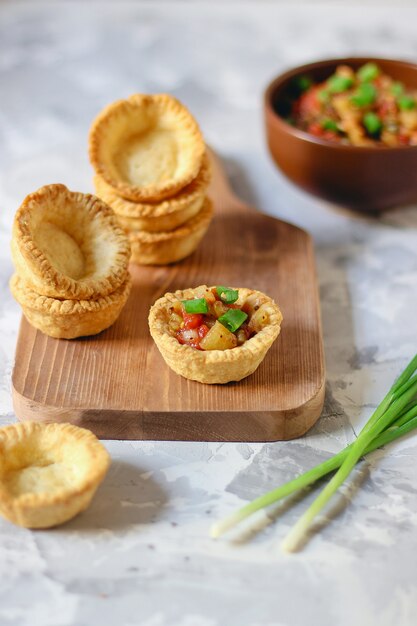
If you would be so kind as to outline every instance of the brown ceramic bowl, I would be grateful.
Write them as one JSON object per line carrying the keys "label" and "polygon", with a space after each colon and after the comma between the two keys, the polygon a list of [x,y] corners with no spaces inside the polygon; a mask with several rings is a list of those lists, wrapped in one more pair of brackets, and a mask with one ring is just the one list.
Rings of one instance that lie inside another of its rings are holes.
{"label": "brown ceramic bowl", "polygon": [[333,202],[366,212],[376,212],[417,201],[417,146],[388,147],[384,146],[364,147],[340,145],[311,135],[288,124],[284,118],[288,111],[291,84],[298,75],[307,75],[317,82],[321,82],[333,73],[338,65],[346,64],[356,69],[368,61],[376,62],[385,73],[409,87],[417,90],[417,65],[404,61],[373,58],[343,58],[322,61],[298,67],[279,76],[266,88],[264,104],[267,140],[270,152],[275,162],[290,180],[312,194]]}

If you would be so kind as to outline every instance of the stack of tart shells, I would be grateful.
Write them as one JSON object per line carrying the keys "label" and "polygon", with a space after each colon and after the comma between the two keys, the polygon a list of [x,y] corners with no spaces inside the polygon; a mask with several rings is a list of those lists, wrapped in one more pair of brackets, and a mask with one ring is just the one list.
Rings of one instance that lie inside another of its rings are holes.
{"label": "stack of tart shells", "polygon": [[16,271],[10,281],[11,292],[20,305],[27,320],[35,327],[51,337],[68,339],[96,334],[109,327],[117,319],[130,293],[131,279],[128,270],[130,251],[128,239],[111,208],[95,196],[70,191],[61,183],[45,186],[27,196],[15,215],[12,239],[12,256]]}
{"label": "stack of tart shells", "polygon": [[95,171],[94,184],[97,195],[113,209],[121,225],[128,234],[131,247],[131,262],[142,265],[164,265],[179,261],[194,252],[207,230],[213,215],[212,203],[206,194],[210,179],[210,165],[201,131],[191,114],[178,100],[167,94],[146,95],[136,94],[125,100],[119,100],[106,107],[93,122],[89,138],[89,156]]}

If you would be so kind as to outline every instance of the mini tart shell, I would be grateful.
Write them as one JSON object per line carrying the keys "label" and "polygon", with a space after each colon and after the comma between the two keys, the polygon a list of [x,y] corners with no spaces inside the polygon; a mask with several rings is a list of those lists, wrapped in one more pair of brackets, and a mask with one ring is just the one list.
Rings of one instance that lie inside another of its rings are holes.
{"label": "mini tart shell", "polygon": [[109,327],[115,322],[127,300],[131,289],[131,279],[129,274],[124,283],[114,292],[96,299],[82,300],[62,300],[43,296],[32,290],[30,286],[19,276],[15,273],[10,280],[10,289],[17,302],[21,305],[23,313],[31,325],[47,335],[56,338],[70,339],[97,334]]}
{"label": "mini tart shell", "polygon": [[[149,324],[150,332],[164,360],[171,369],[185,378],[207,384],[222,384],[234,381],[239,381],[253,373],[259,366],[274,341],[280,333],[282,318],[281,311],[272,299],[268,298],[267,307],[267,312],[269,316],[269,324],[242,345],[232,349],[224,350],[201,351],[186,345],[180,344],[177,339],[170,334],[168,327],[170,308],[175,301],[197,297],[196,290],[200,290],[207,286],[201,286],[194,289],[188,289],[169,293],[157,300],[150,310],[149,317]],[[239,302],[244,302],[249,295],[257,294],[267,297],[259,291],[239,287]]]}
{"label": "mini tart shell", "polygon": [[[205,149],[204,141],[200,130],[195,120],[188,110],[178,100],[167,94],[134,94],[127,99],[114,102],[101,111],[92,124],[89,136],[89,156],[96,173],[112,187],[118,195],[130,200],[142,202],[155,202],[172,196],[196,178],[201,167]],[[176,135],[175,145],[179,145],[178,151],[181,161],[181,167],[174,175],[166,174],[160,180],[140,185],[132,183],[120,171],[120,167],[115,163],[118,155],[125,155],[134,141],[138,141],[138,137],[145,137],[148,131],[156,128],[167,129]]]}
{"label": "mini tart shell", "polygon": [[200,211],[189,221],[172,231],[156,233],[150,233],[143,231],[133,231],[129,232],[129,239],[132,251],[131,262],[140,265],[163,265],[173,263],[181,260],[188,256],[195,251],[208,228],[213,215],[213,204],[207,197]]}
{"label": "mini tart shell", "polygon": [[[92,432],[69,424],[24,422],[0,428],[0,513],[7,519],[17,525],[28,528],[48,528],[64,523],[88,507],[110,464],[109,454]],[[54,463],[60,472],[59,463],[66,471],[66,480],[57,483],[53,481]],[[40,490],[40,485],[35,480],[40,477],[46,490]],[[27,488],[28,483],[35,481],[35,489]],[[11,489],[11,478],[15,484]]]}
{"label": "mini tart shell", "polygon": [[125,230],[143,230],[149,232],[166,232],[174,229],[194,217],[201,209],[210,180],[210,167],[207,155],[205,155],[202,166],[197,176],[191,183],[181,190],[173,197],[154,204],[129,201],[120,196],[98,174],[94,178],[95,193],[114,210],[120,223]]}
{"label": "mini tart shell", "polygon": [[[96,196],[69,191],[63,184],[46,185],[27,196],[16,213],[13,225],[12,255],[16,270],[37,293],[55,298],[72,299],[76,300],[104,296],[116,290],[126,281],[130,251],[129,242],[112,209]],[[79,258],[80,268],[76,278],[70,276],[71,271],[68,265],[75,257]]]}

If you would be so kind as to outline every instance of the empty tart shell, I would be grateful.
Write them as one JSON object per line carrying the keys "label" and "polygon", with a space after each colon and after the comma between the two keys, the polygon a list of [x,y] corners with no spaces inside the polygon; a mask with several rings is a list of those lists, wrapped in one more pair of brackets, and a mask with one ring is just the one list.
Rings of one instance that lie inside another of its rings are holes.
{"label": "empty tart shell", "polygon": [[129,232],[129,237],[132,253],[131,262],[144,265],[163,265],[173,263],[185,258],[195,251],[208,228],[213,215],[213,206],[211,200],[206,198],[202,207],[198,214],[184,224],[172,231],[156,233],[150,233],[143,231],[135,231]]}
{"label": "empty tart shell", "polygon": [[10,281],[10,289],[14,297],[21,306],[24,314],[30,324],[45,334],[55,338],[70,339],[97,334],[109,327],[115,322],[127,300],[131,289],[131,280],[130,275],[127,276],[125,282],[112,293],[96,299],[80,300],[60,300],[41,295],[36,292],[18,275],[14,274]]}
{"label": "empty tart shell", "polygon": [[69,191],[63,184],[46,185],[27,196],[16,213],[13,226],[12,255],[16,270],[35,291],[46,296],[76,300],[103,296],[116,290],[126,281],[130,251],[129,242],[112,209],[96,196]]}
{"label": "empty tart shell", "polygon": [[259,366],[274,341],[280,333],[282,318],[281,311],[273,300],[261,292],[245,288],[238,288],[239,298],[236,304],[241,307],[249,298],[260,296],[265,304],[265,313],[268,317],[268,322],[266,326],[242,345],[231,349],[206,351],[196,349],[188,345],[182,344],[169,331],[168,322],[172,310],[172,306],[176,301],[190,299],[201,296],[201,290],[208,288],[204,285],[193,289],[188,289],[166,294],[155,302],[149,312],[149,324],[150,332],[164,360],[171,369],[185,378],[204,383],[212,384],[239,381],[253,373]]}
{"label": "empty tart shell", "polygon": [[110,464],[110,457],[105,448],[90,431],[69,424],[25,422],[0,428],[0,513],[8,520],[20,526],[28,528],[48,528],[64,523],[88,507]]}
{"label": "empty tart shell", "polygon": [[119,196],[135,201],[158,201],[174,195],[196,177],[201,167],[205,149],[203,138],[197,123],[189,112],[178,100],[167,94],[146,95],[136,94],[125,100],[116,101],[105,108],[93,122],[89,137],[89,150],[90,160],[97,174],[107,182]]}
{"label": "empty tart shell", "polygon": [[114,210],[120,223],[125,230],[142,230],[150,232],[164,232],[172,230],[189,220],[198,213],[202,206],[210,180],[210,167],[207,155],[205,155],[202,166],[196,178],[173,197],[157,203],[145,203],[130,201],[121,197],[99,176],[94,176],[94,183],[96,194]]}

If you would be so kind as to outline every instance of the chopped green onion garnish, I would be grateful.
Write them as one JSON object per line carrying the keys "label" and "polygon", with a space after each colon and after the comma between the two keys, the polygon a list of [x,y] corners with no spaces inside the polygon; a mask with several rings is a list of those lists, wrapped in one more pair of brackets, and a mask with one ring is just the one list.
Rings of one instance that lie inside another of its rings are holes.
{"label": "chopped green onion garnish", "polygon": [[378,115],[372,112],[367,112],[363,117],[363,123],[365,127],[369,134],[374,135],[380,132],[382,126],[382,122]]}
{"label": "chopped green onion garnish", "polygon": [[227,287],[221,286],[217,286],[216,291],[218,295],[223,302],[227,304],[232,304],[238,300],[239,294],[238,290],[235,290]]}
{"label": "chopped green onion garnish", "polygon": [[197,298],[195,299],[182,301],[186,313],[193,314],[203,314],[208,313],[208,306],[207,301],[203,298]]}
{"label": "chopped green onion garnish", "polygon": [[366,106],[371,104],[375,101],[377,93],[376,88],[370,83],[362,83],[355,92],[350,99],[353,104],[359,107]]}
{"label": "chopped green onion garnish", "polygon": [[401,110],[410,110],[415,108],[416,106],[416,102],[414,98],[410,96],[400,96],[397,101],[399,106]]}
{"label": "chopped green onion garnish", "polygon": [[353,83],[352,78],[335,74],[327,80],[327,86],[328,90],[332,93],[339,93],[343,92],[352,87]]}
{"label": "chopped green onion garnish", "polygon": [[358,79],[362,82],[366,82],[371,81],[378,77],[380,71],[378,67],[375,63],[370,62],[364,65],[357,71],[357,75]]}
{"label": "chopped green onion garnish", "polygon": [[337,124],[334,120],[330,119],[326,119],[321,122],[322,129],[333,131],[337,133],[339,129]]}
{"label": "chopped green onion garnish", "polygon": [[301,491],[326,475],[340,468],[322,492],[295,526],[282,546],[288,550],[296,549],[305,537],[311,522],[341,485],[363,455],[391,442],[417,428],[417,365],[417,354],[402,373],[375,411],[355,441],[333,457],[287,483],[255,499],[225,519],[213,525],[211,531],[213,537],[219,536],[249,516],[265,507],[269,506],[297,491]]}
{"label": "chopped green onion garnish", "polygon": [[239,329],[248,316],[246,313],[238,309],[229,309],[225,314],[218,318],[218,321],[230,331],[234,332]]}
{"label": "chopped green onion garnish", "polygon": [[324,104],[325,103],[329,101],[330,95],[328,91],[323,89],[317,93],[317,97],[320,102]]}
{"label": "chopped green onion garnish", "polygon": [[390,90],[392,94],[396,96],[400,96],[402,95],[404,91],[404,87],[402,83],[398,81],[393,83]]}
{"label": "chopped green onion garnish", "polygon": [[313,85],[313,81],[307,76],[303,75],[295,78],[295,83],[299,90],[302,92],[306,91],[308,89]]}

